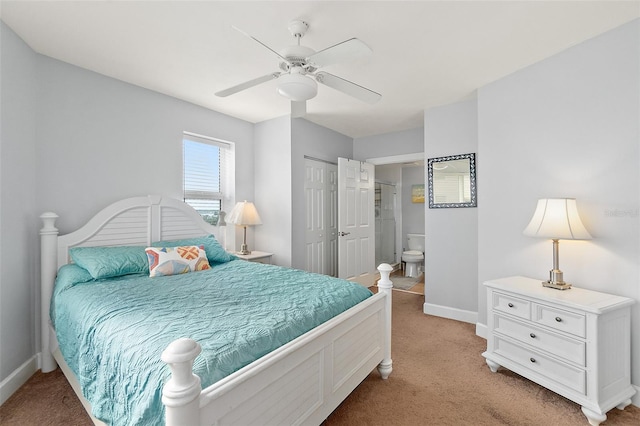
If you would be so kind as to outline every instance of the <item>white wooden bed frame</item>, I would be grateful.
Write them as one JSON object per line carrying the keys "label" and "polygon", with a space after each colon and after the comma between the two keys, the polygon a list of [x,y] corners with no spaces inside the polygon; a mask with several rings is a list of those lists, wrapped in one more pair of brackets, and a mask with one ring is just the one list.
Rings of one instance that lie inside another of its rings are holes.
{"label": "white wooden bed frame", "polygon": [[[162,360],[171,366],[172,375],[163,387],[166,425],[285,424],[320,424],[353,390],[377,366],[382,378],[386,380],[392,371],[391,348],[391,266],[382,263],[378,269],[381,274],[378,293],[343,313],[205,389],[201,389],[199,377],[192,372],[193,361],[200,352],[200,344],[188,338],[179,339],[171,343],[162,354]],[[152,241],[179,239],[217,233],[218,229],[205,222],[196,211],[181,201],[159,196],[146,196],[124,199],[106,207],[75,232],[60,236],[55,226],[56,213],[45,213],[41,216],[44,225],[41,231],[41,266],[42,372],[52,372],[58,363],[89,413],[90,405],[82,395],[77,381],[61,356],[50,320],[49,309],[56,274],[59,267],[70,262],[69,248],[82,246],[150,245]],[[92,417],[96,424],[103,423]]]}

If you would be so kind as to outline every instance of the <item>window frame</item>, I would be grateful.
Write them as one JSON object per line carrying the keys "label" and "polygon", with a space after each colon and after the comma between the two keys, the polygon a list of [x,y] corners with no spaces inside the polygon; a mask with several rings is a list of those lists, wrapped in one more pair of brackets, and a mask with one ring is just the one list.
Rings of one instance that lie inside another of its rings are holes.
{"label": "window frame", "polygon": [[[190,132],[184,131],[182,137],[182,195],[183,201],[191,206],[203,216],[204,220],[213,225],[218,225],[218,220],[225,207],[233,205],[233,193],[235,185],[234,179],[235,165],[235,143]],[[219,167],[218,176],[219,192],[212,192],[208,194],[204,191],[200,191],[187,188],[188,173],[186,161],[187,153],[187,146],[186,142],[190,142],[204,145],[215,146],[219,148],[218,163]],[[219,201],[218,209],[205,209],[199,208],[191,203],[192,200],[213,201]]]}

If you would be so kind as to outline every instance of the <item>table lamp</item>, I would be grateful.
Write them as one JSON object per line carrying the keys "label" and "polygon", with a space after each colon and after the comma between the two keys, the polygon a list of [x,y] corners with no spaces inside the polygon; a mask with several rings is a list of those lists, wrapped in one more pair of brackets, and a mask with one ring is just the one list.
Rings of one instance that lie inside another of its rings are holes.
{"label": "table lamp", "polygon": [[563,280],[563,274],[559,267],[559,239],[580,240],[591,239],[592,237],[581,222],[578,212],[575,199],[569,198],[557,199],[539,199],[533,216],[530,222],[523,232],[525,235],[552,239],[553,245],[553,268],[550,272],[549,280],[542,282],[543,286],[561,290],[566,290],[571,288],[571,284],[567,283]]}
{"label": "table lamp", "polygon": [[253,203],[245,201],[236,204],[226,217],[226,222],[243,227],[243,243],[241,246],[241,250],[237,253],[244,255],[250,254],[252,252],[248,250],[246,242],[246,230],[247,226],[259,225],[262,224],[260,217]]}

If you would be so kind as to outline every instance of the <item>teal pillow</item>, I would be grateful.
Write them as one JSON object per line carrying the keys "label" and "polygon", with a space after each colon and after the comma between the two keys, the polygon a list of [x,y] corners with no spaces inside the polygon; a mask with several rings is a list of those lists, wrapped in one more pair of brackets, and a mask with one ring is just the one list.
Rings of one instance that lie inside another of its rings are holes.
{"label": "teal pillow", "polygon": [[93,281],[93,278],[87,270],[75,264],[67,264],[62,266],[61,266],[57,273],[53,294],[54,297],[51,298],[50,311],[50,318],[55,327],[55,296],[66,289],[74,286],[75,284]]}
{"label": "teal pillow", "polygon": [[137,246],[118,246],[116,247],[77,247],[70,249],[70,254],[74,263],[88,271],[94,279],[107,278],[138,273],[149,273],[147,254],[145,252],[145,247]]}
{"label": "teal pillow", "polygon": [[161,241],[153,242],[151,246],[158,247],[195,246],[199,246],[203,245],[208,259],[210,263],[225,263],[235,259],[237,259],[237,257],[231,254],[224,249],[215,238],[213,235],[206,235],[206,236],[167,241]]}

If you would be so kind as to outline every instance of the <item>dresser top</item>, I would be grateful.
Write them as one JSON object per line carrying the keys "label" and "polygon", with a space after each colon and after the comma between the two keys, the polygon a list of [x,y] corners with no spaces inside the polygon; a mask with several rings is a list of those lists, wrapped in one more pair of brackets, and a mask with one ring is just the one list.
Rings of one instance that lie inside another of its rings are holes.
{"label": "dresser top", "polygon": [[483,285],[493,288],[515,294],[550,302],[567,307],[578,309],[599,314],[626,306],[632,305],[635,301],[629,298],[585,289],[573,287],[567,290],[559,290],[543,286],[541,280],[518,276],[497,279],[486,281]]}

